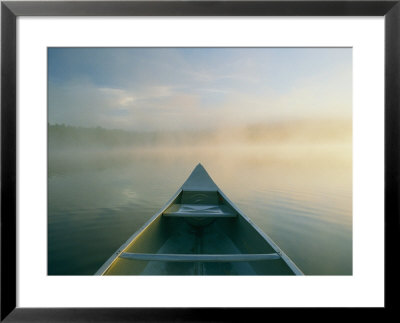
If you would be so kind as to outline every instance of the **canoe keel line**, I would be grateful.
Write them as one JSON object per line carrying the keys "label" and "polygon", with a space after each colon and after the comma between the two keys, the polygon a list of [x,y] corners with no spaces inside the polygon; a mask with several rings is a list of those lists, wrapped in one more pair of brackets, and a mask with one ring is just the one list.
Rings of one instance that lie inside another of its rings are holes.
{"label": "canoe keel line", "polygon": [[100,275],[304,275],[301,271],[285,253],[260,229],[231,202],[212,180],[202,165],[198,164],[186,181],[161,210],[154,215],[148,222],[125,242],[100,268],[95,274]]}

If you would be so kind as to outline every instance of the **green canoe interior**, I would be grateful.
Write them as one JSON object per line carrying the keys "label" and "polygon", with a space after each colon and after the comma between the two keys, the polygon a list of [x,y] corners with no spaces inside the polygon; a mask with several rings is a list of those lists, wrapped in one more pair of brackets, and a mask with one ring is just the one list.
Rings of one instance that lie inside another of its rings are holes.
{"label": "green canoe interior", "polygon": [[[222,254],[226,255],[257,254],[272,254],[276,252],[260,233],[228,203],[218,191],[182,191],[165,211],[155,218],[141,233],[137,235],[123,251],[125,253],[166,254],[205,255]],[[194,261],[196,262],[161,261],[129,259],[118,257],[103,274],[108,275],[295,275],[283,259],[248,261],[206,262]],[[191,211],[179,211],[182,206],[195,204],[200,207]],[[211,209],[211,215],[205,216],[207,212],[201,210],[206,209]],[[223,218],[217,214],[224,214]]]}

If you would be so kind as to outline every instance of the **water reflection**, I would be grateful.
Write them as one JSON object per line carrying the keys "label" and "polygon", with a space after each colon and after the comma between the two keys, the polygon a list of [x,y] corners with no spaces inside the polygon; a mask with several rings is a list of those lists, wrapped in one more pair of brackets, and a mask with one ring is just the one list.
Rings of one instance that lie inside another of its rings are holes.
{"label": "water reflection", "polygon": [[352,198],[351,147],[344,145],[313,145],[297,147],[290,146],[270,147],[245,146],[215,147],[180,148],[176,147],[153,149],[78,152],[54,151],[49,154],[49,164],[48,273],[64,275],[92,275],[110,255],[135,231],[163,205],[184,181],[198,162],[202,163],[217,184],[231,200],[280,246],[306,274],[352,275]]}

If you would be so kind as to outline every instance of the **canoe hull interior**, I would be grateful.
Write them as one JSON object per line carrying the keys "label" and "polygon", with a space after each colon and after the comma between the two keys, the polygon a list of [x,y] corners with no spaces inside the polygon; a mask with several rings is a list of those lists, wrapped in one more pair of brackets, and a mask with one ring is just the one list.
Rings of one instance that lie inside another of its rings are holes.
{"label": "canoe hull interior", "polygon": [[271,239],[246,217],[226,196],[217,186],[200,163],[169,202],[109,258],[97,272],[96,275],[302,275],[302,273],[290,259],[273,243]]}
{"label": "canoe hull interior", "polygon": [[[246,220],[232,208],[231,213],[235,213],[234,217],[219,218],[185,217],[164,216],[161,212],[127,247],[124,252],[128,253],[159,254],[183,254],[187,255],[220,254],[236,255],[245,254],[271,254],[276,252],[266,240]],[[282,259],[250,261],[205,262],[195,261],[149,261],[123,258],[118,257],[106,271],[104,275],[294,275],[292,271]],[[217,199],[213,202],[229,207],[225,200],[216,191]],[[180,194],[172,204],[182,204],[182,194]],[[211,202],[206,198],[203,205]]]}

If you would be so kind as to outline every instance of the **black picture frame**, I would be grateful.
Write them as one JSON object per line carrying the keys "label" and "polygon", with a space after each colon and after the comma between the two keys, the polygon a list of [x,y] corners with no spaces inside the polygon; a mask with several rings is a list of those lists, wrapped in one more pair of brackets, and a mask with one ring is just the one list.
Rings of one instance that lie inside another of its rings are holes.
{"label": "black picture frame", "polygon": [[263,1],[85,1],[41,1],[2,1],[1,6],[1,317],[1,321],[14,322],[79,322],[94,321],[105,322],[154,321],[236,321],[238,312],[254,318],[263,314],[266,309],[192,308],[22,308],[16,307],[17,290],[16,279],[16,191],[17,187],[16,148],[16,46],[17,40],[16,19],[20,16],[384,16],[385,20],[385,186],[385,310],[396,308],[395,291],[399,281],[393,258],[397,258],[399,242],[399,170],[400,152],[399,148],[400,70],[400,0],[390,1],[270,1]]}

